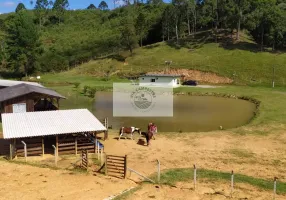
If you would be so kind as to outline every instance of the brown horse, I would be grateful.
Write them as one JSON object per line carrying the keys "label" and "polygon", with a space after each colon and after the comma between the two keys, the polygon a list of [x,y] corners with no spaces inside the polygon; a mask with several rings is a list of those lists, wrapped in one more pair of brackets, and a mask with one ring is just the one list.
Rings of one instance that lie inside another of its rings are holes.
{"label": "brown horse", "polygon": [[118,140],[120,140],[121,136],[123,136],[123,134],[129,134],[131,135],[131,139],[133,140],[133,136],[134,132],[138,132],[141,136],[141,130],[140,128],[132,127],[121,127],[119,131],[119,136]]}

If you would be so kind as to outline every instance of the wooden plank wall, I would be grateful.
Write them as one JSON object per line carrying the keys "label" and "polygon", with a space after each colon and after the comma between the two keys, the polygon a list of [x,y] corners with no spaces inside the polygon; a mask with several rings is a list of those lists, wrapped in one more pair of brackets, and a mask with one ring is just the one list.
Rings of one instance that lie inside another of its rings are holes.
{"label": "wooden plank wall", "polygon": [[58,153],[59,155],[70,154],[75,154],[75,137],[73,137],[57,136],[59,137],[58,142],[59,142],[58,147]]}
{"label": "wooden plank wall", "polygon": [[[82,136],[74,136],[68,135],[70,136],[59,136],[59,138],[58,143],[59,141],[58,147],[58,151],[59,155],[70,154],[74,154],[76,153],[76,149],[77,148],[77,152],[81,152],[83,150],[87,150],[89,154],[90,153],[95,153],[95,144],[86,137]],[[76,147],[76,143],[75,140],[77,137],[77,147]]]}
{"label": "wooden plank wall", "polygon": [[4,109],[3,110],[4,113],[12,113],[13,111],[13,104],[24,103],[26,103],[26,108],[27,112],[33,112],[34,110],[34,103],[33,96],[31,95],[25,95],[23,96],[14,98],[14,99],[9,100],[2,103],[2,105]]}
{"label": "wooden plank wall", "polygon": [[27,138],[17,139],[16,142],[16,155],[20,157],[24,157],[24,145],[20,142],[23,141],[26,143],[27,147],[27,156],[35,156],[42,155],[42,137],[36,137],[34,138]]}

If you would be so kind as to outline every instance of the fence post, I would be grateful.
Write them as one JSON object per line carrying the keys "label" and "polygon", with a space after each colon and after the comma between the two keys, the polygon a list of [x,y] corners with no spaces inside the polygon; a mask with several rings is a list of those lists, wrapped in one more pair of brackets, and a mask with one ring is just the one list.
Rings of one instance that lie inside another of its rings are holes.
{"label": "fence post", "polygon": [[194,190],[196,190],[196,185],[197,173],[197,169],[195,163],[194,166]]}
{"label": "fence post", "polygon": [[276,191],[277,187],[276,189],[277,183],[277,179],[279,178],[275,177],[274,178],[274,190],[273,199],[275,200],[276,198]]}
{"label": "fence post", "polygon": [[127,155],[125,155],[124,164],[124,179],[126,179],[127,171]]}
{"label": "fence post", "polygon": [[232,169],[231,176],[231,197],[232,197],[234,186],[234,173]]}
{"label": "fence post", "polygon": [[160,182],[160,162],[157,158],[158,165],[157,166],[157,174],[158,172],[157,176],[157,180],[159,184]]}
{"label": "fence post", "polygon": [[100,155],[101,167],[103,164],[103,148],[101,148]]}
{"label": "fence post", "polygon": [[77,155],[78,154],[77,149],[77,137],[75,137],[75,155]]}
{"label": "fence post", "polygon": [[105,175],[107,175],[107,156],[105,152]]}
{"label": "fence post", "polygon": [[55,164],[57,167],[57,157],[58,157],[57,153],[57,149],[55,145],[52,145],[53,149],[54,147],[55,160]]}
{"label": "fence post", "polygon": [[98,140],[97,143],[97,158],[99,161],[100,157],[99,153],[100,149],[99,151],[100,146]]}
{"label": "fence post", "polygon": [[24,150],[25,162],[27,162],[27,146],[25,142],[23,141],[20,142],[24,145]]}

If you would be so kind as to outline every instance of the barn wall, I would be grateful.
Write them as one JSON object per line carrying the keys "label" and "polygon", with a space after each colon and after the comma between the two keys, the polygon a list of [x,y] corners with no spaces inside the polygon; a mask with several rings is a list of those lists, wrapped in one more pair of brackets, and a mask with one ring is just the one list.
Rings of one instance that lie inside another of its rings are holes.
{"label": "barn wall", "polygon": [[31,95],[20,96],[22,97],[17,97],[13,99],[6,101],[2,103],[3,107],[3,112],[6,113],[12,113],[13,111],[13,104],[24,103],[26,103],[26,108],[27,112],[33,112],[34,110],[34,104],[33,95],[29,94]]}

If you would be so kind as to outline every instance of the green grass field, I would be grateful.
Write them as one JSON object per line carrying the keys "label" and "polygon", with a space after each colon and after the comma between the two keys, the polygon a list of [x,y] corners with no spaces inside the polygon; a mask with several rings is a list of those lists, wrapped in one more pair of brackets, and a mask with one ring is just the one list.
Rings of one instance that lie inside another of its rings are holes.
{"label": "green grass field", "polygon": [[[193,172],[195,171],[191,168],[187,168],[183,169],[170,169],[165,171],[161,176],[161,182],[162,184],[173,185],[177,182],[184,182],[192,180],[194,175]],[[272,190],[273,188],[273,180],[267,180],[261,179],[239,174],[235,174],[234,179],[236,184],[237,183],[246,183],[261,189],[266,190]],[[205,179],[219,181],[229,181],[231,176],[231,172],[222,172],[211,170],[202,169],[198,169],[197,171],[197,175],[198,179]],[[277,193],[280,194],[286,194],[286,183],[280,181],[277,185]]]}
{"label": "green grass field", "polygon": [[[132,74],[145,73],[151,71],[159,71],[166,68],[165,61],[169,60],[173,61],[171,68],[186,69],[193,69],[215,73],[222,76],[228,77],[234,80],[236,84],[259,85],[271,85],[273,77],[273,66],[275,69],[275,79],[276,85],[285,86],[286,82],[286,54],[282,53],[262,52],[258,51],[257,45],[250,41],[248,37],[244,35],[243,40],[239,43],[234,44],[225,42],[223,43],[216,43],[210,42],[207,33],[198,34],[197,39],[185,39],[181,41],[181,45],[177,45],[171,42],[163,42],[135,49],[133,57],[126,52],[116,56],[111,56],[93,61],[74,68],[69,71],[56,74],[51,74],[43,75],[43,81],[48,82],[73,82],[77,81],[86,84],[93,84],[97,81],[103,80],[104,74],[108,69],[112,68],[112,79],[118,79],[118,76],[124,74]],[[124,59],[126,63],[124,65]]]}

